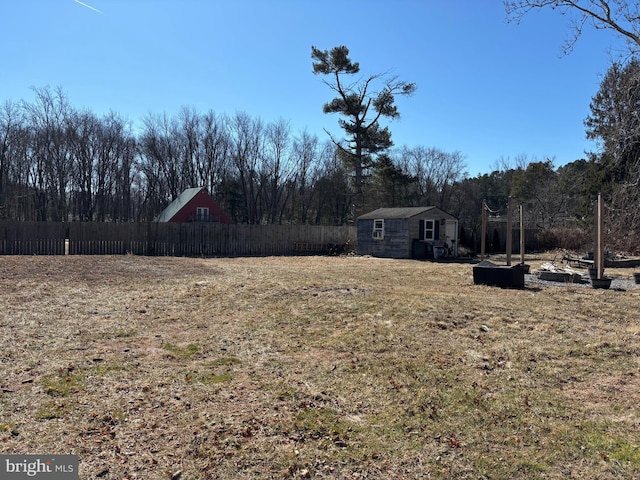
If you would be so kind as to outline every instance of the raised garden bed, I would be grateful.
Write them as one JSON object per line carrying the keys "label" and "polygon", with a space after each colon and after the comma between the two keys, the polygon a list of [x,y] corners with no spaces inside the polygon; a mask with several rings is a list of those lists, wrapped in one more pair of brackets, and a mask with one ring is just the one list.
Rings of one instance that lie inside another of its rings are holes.
{"label": "raised garden bed", "polygon": [[497,265],[487,260],[485,260],[474,266],[473,271],[474,284],[480,284],[494,286],[498,286],[504,288],[524,288],[524,275],[525,269],[523,264],[509,266]]}

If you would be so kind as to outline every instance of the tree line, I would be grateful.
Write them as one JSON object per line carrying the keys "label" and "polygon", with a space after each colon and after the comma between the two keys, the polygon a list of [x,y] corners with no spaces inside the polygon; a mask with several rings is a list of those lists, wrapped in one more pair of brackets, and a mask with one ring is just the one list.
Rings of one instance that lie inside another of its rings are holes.
{"label": "tree line", "polygon": [[[354,164],[344,160],[344,151],[330,139],[323,141],[306,130],[295,135],[289,122],[281,119],[269,123],[243,112],[228,115],[183,108],[176,115],[149,114],[135,132],[129,120],[114,112],[101,116],[74,107],[61,89],[36,88],[34,101],[5,101],[0,111],[0,218],[26,221],[151,221],[187,187],[205,186],[220,205],[238,223],[291,223],[341,225],[352,223],[359,214],[378,208],[435,205],[459,218],[471,245],[479,230],[483,199],[496,211],[504,210],[510,195],[526,205],[528,222],[541,229],[573,225],[585,214],[583,181],[590,162],[583,160],[556,169],[551,159],[516,158],[513,165],[503,158],[492,173],[468,178],[463,154],[426,146],[387,148],[354,174]],[[358,189],[353,185],[357,174]]]}
{"label": "tree line", "polygon": [[368,173],[359,193],[365,192],[366,201],[355,211],[353,207],[352,175],[345,165],[335,144],[306,131],[294,134],[290,122],[282,119],[267,122],[243,112],[227,115],[209,111],[204,113],[184,107],[176,115],[148,114],[136,131],[129,120],[114,112],[102,116],[73,106],[61,88],[34,88],[35,99],[31,101],[5,101],[0,109],[0,218],[37,221],[150,221],[185,189],[197,186],[205,186],[227,213],[238,223],[268,223],[347,224],[366,209],[387,206],[437,204],[446,210],[451,188],[464,174],[464,160],[459,152],[449,153],[426,147],[403,148],[389,153]]}

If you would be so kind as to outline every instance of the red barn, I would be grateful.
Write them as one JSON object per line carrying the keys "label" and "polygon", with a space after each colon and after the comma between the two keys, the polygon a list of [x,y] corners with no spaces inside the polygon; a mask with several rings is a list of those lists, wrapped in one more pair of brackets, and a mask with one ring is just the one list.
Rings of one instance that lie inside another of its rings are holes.
{"label": "red barn", "polygon": [[209,222],[227,224],[232,224],[233,222],[219,206],[204,187],[197,187],[188,189],[181,193],[173,202],[168,205],[156,219],[157,222]]}

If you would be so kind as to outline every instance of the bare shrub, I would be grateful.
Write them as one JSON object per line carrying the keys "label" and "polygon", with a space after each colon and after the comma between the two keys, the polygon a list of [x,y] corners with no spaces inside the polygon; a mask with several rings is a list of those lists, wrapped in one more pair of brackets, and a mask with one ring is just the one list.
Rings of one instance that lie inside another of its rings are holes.
{"label": "bare shrub", "polygon": [[555,227],[557,228],[549,228],[541,230],[535,235],[533,242],[528,246],[531,250],[544,251],[557,249],[561,249],[578,251],[590,248],[593,242],[593,234],[583,229],[577,228]]}

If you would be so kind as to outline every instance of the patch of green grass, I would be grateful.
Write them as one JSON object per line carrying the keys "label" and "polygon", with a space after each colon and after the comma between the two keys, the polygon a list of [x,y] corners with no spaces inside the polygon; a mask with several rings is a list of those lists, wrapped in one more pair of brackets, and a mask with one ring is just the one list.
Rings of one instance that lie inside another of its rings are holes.
{"label": "patch of green grass", "polygon": [[232,380],[232,376],[231,373],[224,373],[220,374],[213,373],[207,374],[197,377],[199,381],[204,384],[216,384],[228,382]]}
{"label": "patch of green grass", "polygon": [[206,367],[214,369],[221,366],[228,366],[240,364],[242,362],[236,357],[222,357],[224,358],[217,359],[207,363]]}
{"label": "patch of green grass", "polygon": [[626,462],[630,463],[633,467],[640,467],[640,447],[637,445],[633,445],[621,439],[617,439],[616,444],[616,449],[612,452],[611,457],[617,460],[622,462]]}
{"label": "patch of green grass", "polygon": [[325,439],[330,440],[336,443],[340,442],[345,444],[348,439],[353,427],[351,423],[342,419],[336,410],[324,407],[308,407],[299,411],[295,417],[294,424],[296,429],[304,435],[316,439]]}
{"label": "patch of green grass", "polygon": [[548,468],[544,465],[535,461],[523,460],[517,465],[517,469],[518,473],[526,474],[526,478],[531,480],[540,478],[544,478],[544,473]]}
{"label": "patch of green grass", "polygon": [[[205,384],[217,384],[231,381],[233,377],[232,372],[232,367],[241,363],[239,359],[235,357],[224,357],[209,362],[204,365],[209,369],[214,370],[213,372],[207,372],[196,377],[199,382]],[[215,371],[222,367],[227,367],[224,372]]]}
{"label": "patch of green grass", "polygon": [[46,420],[52,419],[63,418],[68,411],[66,404],[63,402],[48,402],[37,410],[35,415],[37,419]]}
{"label": "patch of green grass", "polygon": [[632,444],[628,440],[607,431],[607,426],[591,424],[587,424],[583,429],[583,435],[579,436],[575,441],[580,443],[580,447],[591,454],[596,455],[605,460],[616,460],[620,462],[626,463],[635,468],[640,468],[640,446],[637,444]]}
{"label": "patch of green grass", "polygon": [[78,392],[83,388],[83,376],[61,369],[57,373],[43,376],[41,380],[44,392],[49,395],[55,397],[65,397]]}
{"label": "patch of green grass", "polygon": [[163,349],[169,352],[175,356],[186,359],[190,358],[201,351],[201,347],[197,345],[191,343],[184,347],[179,346],[171,343],[167,343],[163,345]]}

